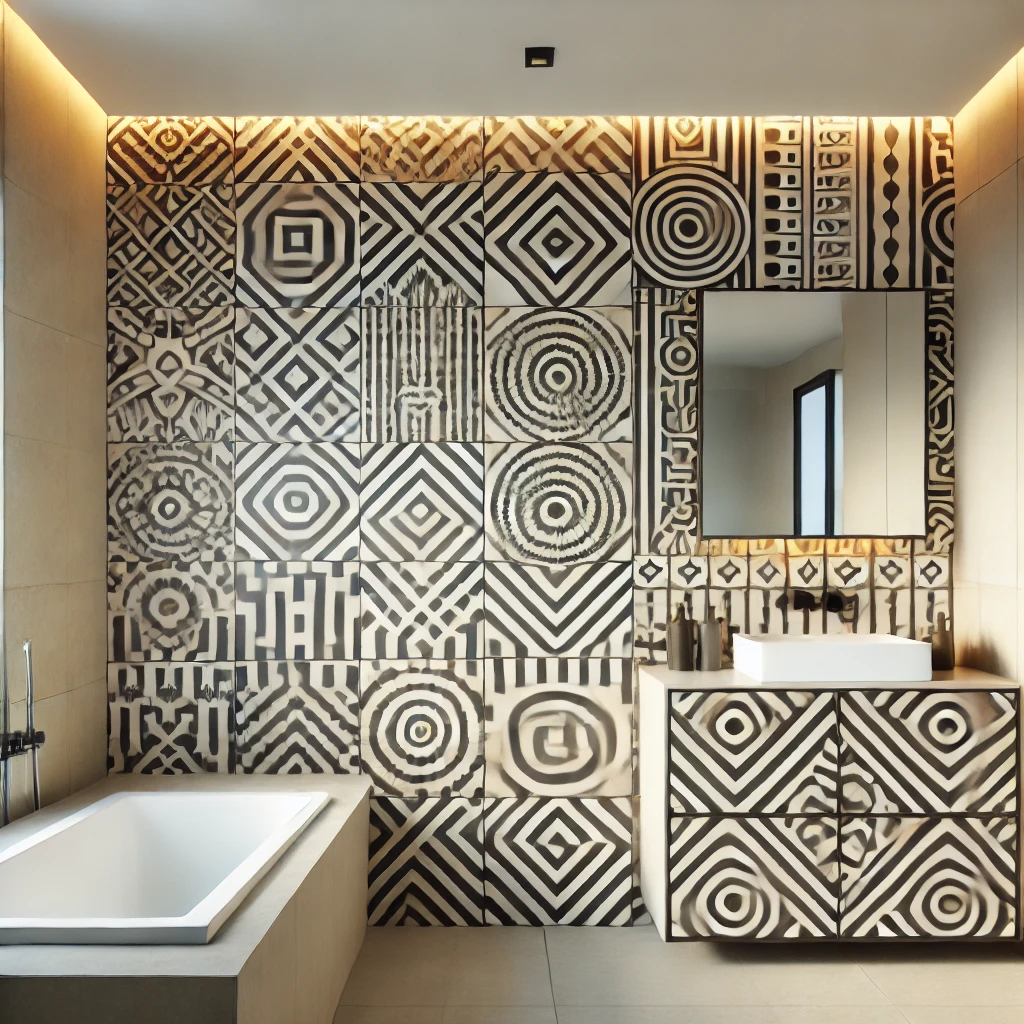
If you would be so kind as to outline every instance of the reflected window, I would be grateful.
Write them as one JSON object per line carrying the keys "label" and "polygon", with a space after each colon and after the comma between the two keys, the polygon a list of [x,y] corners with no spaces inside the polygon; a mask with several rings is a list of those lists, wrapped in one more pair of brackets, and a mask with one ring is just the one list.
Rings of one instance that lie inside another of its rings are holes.
{"label": "reflected window", "polygon": [[794,464],[794,535],[799,536],[835,536],[842,528],[837,522],[837,511],[842,505],[841,459],[842,416],[841,401],[842,389],[841,374],[834,370],[828,370],[794,389],[793,438]]}

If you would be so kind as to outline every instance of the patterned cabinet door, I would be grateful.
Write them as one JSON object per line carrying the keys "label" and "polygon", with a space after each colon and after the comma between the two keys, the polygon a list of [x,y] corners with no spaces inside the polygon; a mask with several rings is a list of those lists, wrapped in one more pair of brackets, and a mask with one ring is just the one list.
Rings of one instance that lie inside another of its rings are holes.
{"label": "patterned cabinet door", "polygon": [[840,934],[842,938],[1016,938],[1017,900],[1017,819],[1013,817],[879,817],[845,817],[841,819],[841,879]]}
{"label": "patterned cabinet door", "polygon": [[836,938],[838,930],[839,867],[837,847],[838,819],[834,817],[789,817],[753,818],[680,817],[673,820],[670,832],[669,863],[670,939],[724,938],[737,939],[787,939]]}
{"label": "patterned cabinet door", "polygon": [[837,807],[837,723],[834,694],[803,691],[752,692],[680,692],[671,694],[670,733],[670,805],[673,813],[772,813],[835,814]]}
{"label": "patterned cabinet door", "polygon": [[853,814],[944,813],[1015,813],[1017,809],[1017,693],[996,691],[927,692],[929,691],[855,691],[839,694],[840,737],[841,811]]}

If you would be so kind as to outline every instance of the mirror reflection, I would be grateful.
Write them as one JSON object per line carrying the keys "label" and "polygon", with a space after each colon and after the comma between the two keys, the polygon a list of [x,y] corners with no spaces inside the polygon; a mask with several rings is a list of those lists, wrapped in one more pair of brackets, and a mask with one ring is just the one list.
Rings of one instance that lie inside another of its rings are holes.
{"label": "mirror reflection", "polygon": [[926,391],[925,368],[925,305],[923,292],[838,292],[822,293],[705,291],[702,321],[702,519],[704,537],[873,536],[907,537],[924,534]]}

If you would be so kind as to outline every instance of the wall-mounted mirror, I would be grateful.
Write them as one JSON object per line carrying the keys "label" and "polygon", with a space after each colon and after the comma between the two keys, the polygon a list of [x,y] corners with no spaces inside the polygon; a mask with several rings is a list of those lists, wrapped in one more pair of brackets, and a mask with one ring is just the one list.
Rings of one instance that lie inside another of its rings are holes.
{"label": "wall-mounted mirror", "polygon": [[877,536],[902,537],[923,535],[925,528],[925,442],[926,432],[925,309],[924,292],[770,292],[706,291],[702,299],[702,532],[705,537]]}

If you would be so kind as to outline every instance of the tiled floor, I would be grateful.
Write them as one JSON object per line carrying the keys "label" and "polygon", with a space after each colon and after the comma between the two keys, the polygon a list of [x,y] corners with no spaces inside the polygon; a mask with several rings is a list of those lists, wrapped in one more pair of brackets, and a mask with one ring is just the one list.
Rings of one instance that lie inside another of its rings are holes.
{"label": "tiled floor", "polygon": [[911,1024],[1020,1024],[1024,1019],[1024,956],[1017,945],[780,945],[662,944],[651,927],[635,928],[463,928],[459,929],[371,928],[343,996],[334,1024]]}

